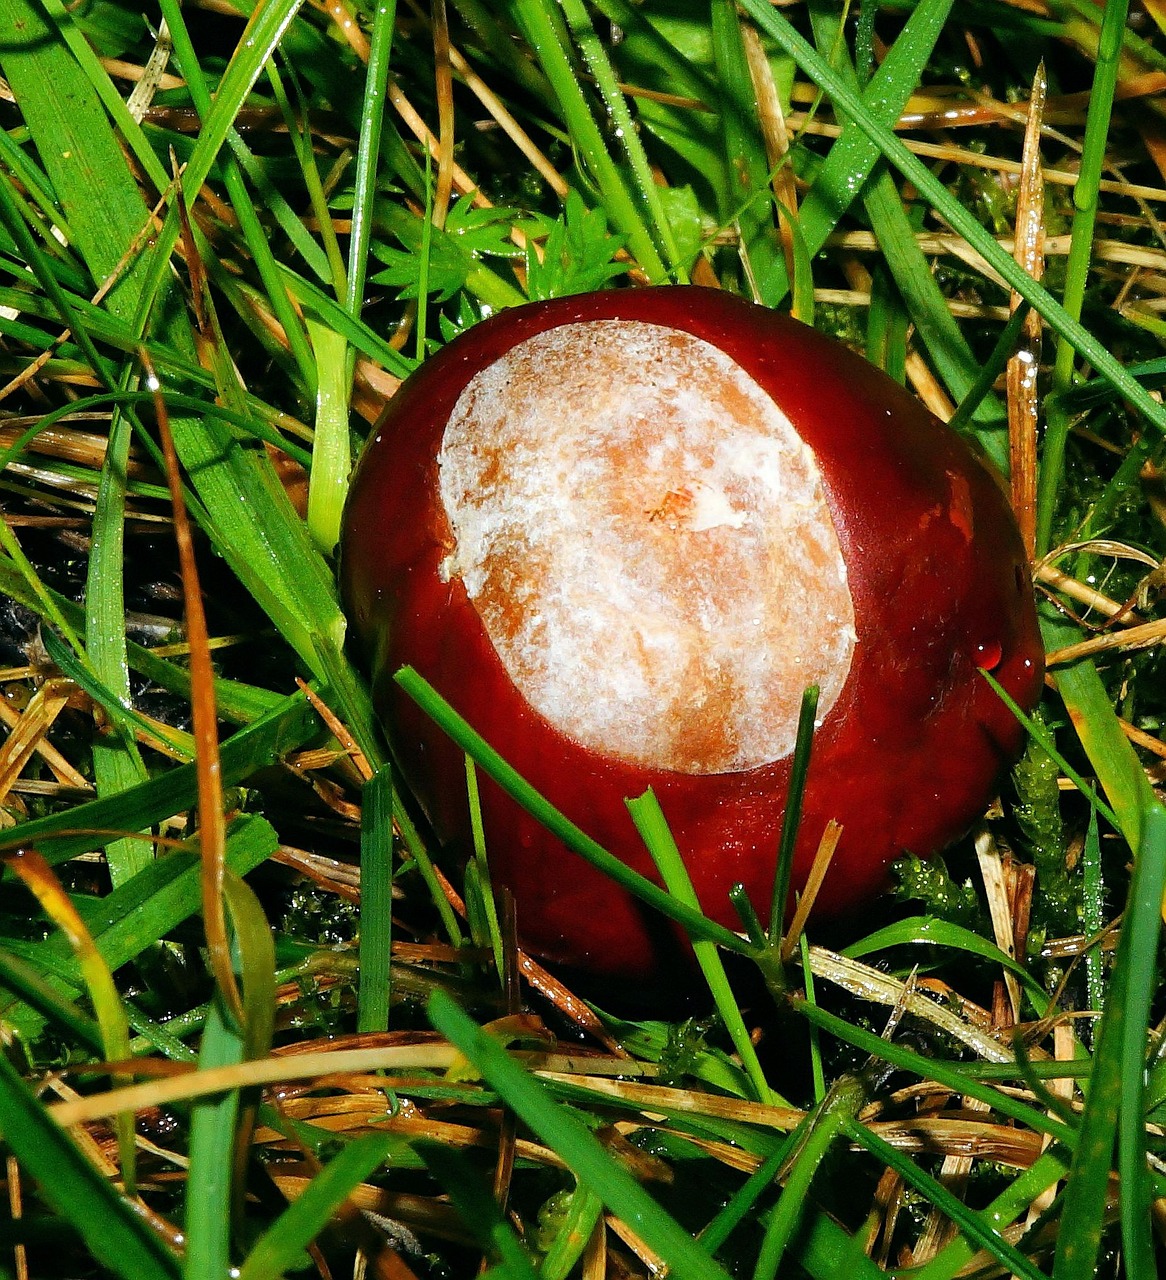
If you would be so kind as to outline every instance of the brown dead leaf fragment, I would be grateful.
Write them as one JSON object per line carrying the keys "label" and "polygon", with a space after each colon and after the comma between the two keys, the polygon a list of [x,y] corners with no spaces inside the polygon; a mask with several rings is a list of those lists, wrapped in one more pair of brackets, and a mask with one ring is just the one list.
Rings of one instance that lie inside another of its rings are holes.
{"label": "brown dead leaf fragment", "polygon": [[[1042,321],[1039,315],[1030,310],[1025,320],[1017,351],[1007,363],[1007,384],[1012,500],[1023,542],[1030,559],[1035,555],[1036,520],[1037,432],[1039,413],[1037,382],[1040,362]],[[1040,139],[1047,85],[1043,61],[1034,79],[1026,127],[1017,207],[1014,258],[1037,281],[1044,275],[1044,182],[1040,160]],[[1010,302],[1013,312],[1021,303],[1020,295],[1013,291]]]}

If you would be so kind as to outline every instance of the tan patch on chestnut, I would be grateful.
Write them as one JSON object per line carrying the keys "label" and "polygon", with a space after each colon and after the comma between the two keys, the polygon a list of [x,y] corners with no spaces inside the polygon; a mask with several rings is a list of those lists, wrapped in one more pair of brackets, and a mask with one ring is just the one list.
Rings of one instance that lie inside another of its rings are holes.
{"label": "tan patch on chestnut", "polygon": [[461,579],[506,670],[526,701],[562,733],[591,750],[643,766],[696,774],[749,769],[784,757],[792,751],[802,693],[811,682],[821,685],[819,715],[824,718],[846,683],[856,638],[846,570],[814,456],[767,393],[741,368],[710,343],[685,333],[645,322],[608,320],[567,324],[522,342],[470,380],[449,419],[439,456],[441,498],[457,544],[446,570]]}

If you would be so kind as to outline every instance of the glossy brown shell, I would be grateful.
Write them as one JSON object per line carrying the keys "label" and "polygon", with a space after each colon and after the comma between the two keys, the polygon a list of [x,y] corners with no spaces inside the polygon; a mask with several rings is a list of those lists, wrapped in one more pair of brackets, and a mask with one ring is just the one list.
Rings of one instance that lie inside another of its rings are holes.
{"label": "glossy brown shell", "polygon": [[[844,830],[816,909],[833,914],[852,909],[884,888],[889,862],[906,850],[927,856],[957,839],[984,810],[1023,739],[1018,724],[976,669],[986,665],[1019,703],[1030,707],[1038,697],[1044,667],[1027,566],[1012,516],[999,484],[964,444],[896,383],[841,345],[798,322],[720,292],[682,286],[595,293],[521,307],[485,321],[446,346],[403,385],[361,458],[346,512],[342,544],[342,586],[353,631],[372,671],[373,693],[411,786],[443,841],[464,848],[469,828],[462,757],[395,686],[391,676],[403,663],[415,666],[522,775],[600,843],[645,874],[655,876],[623,800],[655,788],[707,915],[738,928],[727,893],[739,881],[766,914],[789,772],[789,760],[738,773],[689,776],[599,758],[560,734],[528,706],[506,674],[459,579],[443,582],[438,568],[453,539],[438,497],[436,457],[448,416],[469,379],[512,346],[555,325],[612,318],[647,321],[688,332],[719,347],[771,395],[816,454],[848,571],[859,640],[846,686],[816,735],[794,870],[794,888],[801,888],[828,819],[840,821]],[[482,801],[492,873],[515,893],[520,937],[539,956],[599,975],[642,979],[657,976],[673,943],[670,930],[550,836],[489,782],[483,782]]]}

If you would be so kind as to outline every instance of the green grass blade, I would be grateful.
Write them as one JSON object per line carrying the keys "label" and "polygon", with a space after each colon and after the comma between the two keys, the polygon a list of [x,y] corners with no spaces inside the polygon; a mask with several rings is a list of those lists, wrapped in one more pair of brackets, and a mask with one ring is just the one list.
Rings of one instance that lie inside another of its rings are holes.
{"label": "green grass blade", "polygon": [[[77,310],[71,297],[59,283],[51,263],[29,231],[7,174],[0,173],[0,217],[17,244],[22,257],[43,290],[50,304],[49,313],[70,329],[94,373],[108,387],[114,386],[114,378],[109,364],[96,348],[87,328],[77,320]],[[26,305],[24,296],[14,298],[19,308]],[[4,0],[8,3],[20,4],[23,0]],[[6,67],[6,61],[0,57],[0,68]]]}
{"label": "green grass blade", "polygon": [[396,0],[375,5],[358,139],[345,301],[347,310],[354,319],[359,319],[364,301],[369,247],[373,231],[377,173],[381,158],[381,141],[388,82],[390,57],[396,18]]}
{"label": "green grass blade", "polygon": [[387,1135],[370,1134],[349,1143],[314,1177],[301,1194],[258,1239],[237,1273],[239,1280],[267,1280],[299,1269],[305,1250],[336,1214],[352,1191],[378,1169],[388,1157],[394,1143]]}
{"label": "green grass blade", "polygon": [[[817,255],[874,170],[881,156],[878,147],[852,122],[847,122],[827,155],[798,211],[808,252]],[[897,39],[891,45],[869,84],[862,92],[863,101],[872,116],[890,128],[895,125],[918,83],[951,11],[953,0],[922,0],[914,8]],[[836,43],[836,24],[840,17],[820,6],[812,6],[818,47],[833,47]],[[857,74],[839,58],[833,62],[839,74],[850,80],[858,93],[860,82]]]}
{"label": "green grass blade", "polygon": [[[140,190],[131,175],[113,131],[84,71],[56,36],[41,10],[26,0],[4,0],[0,7],[3,29],[20,35],[18,40],[5,41],[0,61],[48,168],[55,192],[66,214],[77,247],[98,286],[121,267],[125,248],[147,225],[147,209]],[[106,303],[116,314],[128,317],[136,310],[145,274],[144,264],[132,260],[107,296]],[[55,86],[52,94],[42,91],[46,83]],[[128,241],[122,231],[132,227]]]}
{"label": "green grass blade", "polygon": [[627,237],[630,250],[653,284],[667,279],[668,270],[609,150],[574,71],[558,25],[558,11],[545,0],[515,0],[514,11],[554,91],[584,170],[595,180],[603,205],[615,227]]}
{"label": "green grass blade", "polygon": [[[56,666],[100,707],[106,712],[114,729],[118,731],[129,749],[136,754],[133,736],[135,728],[150,738],[161,739],[188,759],[194,756],[194,741],[188,733],[165,726],[152,726],[134,708],[95,676],[88,661],[79,660],[62,640],[47,628],[43,633],[45,650]],[[132,785],[145,779],[145,771],[128,781]]]}
{"label": "green grass blade", "polygon": [[803,1132],[800,1146],[789,1167],[782,1193],[769,1217],[753,1274],[754,1280],[775,1280],[792,1237],[805,1213],[812,1183],[827,1154],[865,1100],[865,1091],[859,1081],[851,1077],[842,1077],[817,1110]]}
{"label": "green grass blade", "polygon": [[[692,946],[716,1007],[753,1087],[757,1100],[767,1104],[786,1105],[769,1085],[714,943],[694,938]],[[654,792],[650,789],[642,795],[626,802],[636,828],[648,849],[669,893],[680,902],[698,911],[700,905],[683,859]]]}
{"label": "green grass blade", "polygon": [[669,1216],[628,1173],[605,1152],[595,1137],[564,1107],[550,1099],[544,1088],[511,1059],[504,1049],[469,1018],[448,995],[437,990],[430,998],[427,1011],[434,1026],[460,1049],[526,1125],[564,1160],[577,1178],[602,1198],[607,1207],[631,1227],[667,1264],[671,1274],[683,1280],[724,1280],[725,1272],[692,1237]]}
{"label": "green grass blade", "polygon": [[0,1053],[0,1132],[7,1147],[38,1185],[48,1204],[74,1226],[95,1258],[113,1274],[128,1280],[175,1280],[180,1273],[174,1256],[138,1211],[129,1205],[74,1145],[16,1073],[6,1055]]}
{"label": "green grass blade", "polygon": [[773,306],[789,288],[788,272],[778,241],[768,159],[756,117],[756,98],[741,29],[741,17],[733,0],[712,0],[710,7],[710,30],[717,81],[717,97],[722,137],[726,206],[719,212],[722,219],[735,222],[740,234],[741,254],[749,282],[760,301]]}
{"label": "green grass blade", "polygon": [[308,528],[319,550],[326,556],[332,556],[339,540],[341,520],[352,462],[352,451],[349,427],[349,395],[351,376],[348,367],[348,346],[343,336],[310,320],[308,324],[317,363],[317,399],[307,518]]}
{"label": "green grass blade", "polygon": [[1154,1275],[1152,1259],[1149,1271],[1142,1271],[1149,1250],[1148,1221],[1134,1222],[1134,1216],[1148,1206],[1148,1195],[1143,1107],[1145,1061],[1150,987],[1134,988],[1154,966],[1163,891],[1166,886],[1166,812],[1155,803],[1144,817],[1130,896],[1100,1027],[1079,1138],[1067,1183],[1053,1272],[1054,1280],[1085,1280],[1095,1274],[1105,1222],[1114,1148],[1121,1114],[1122,1144],[1119,1169],[1131,1178],[1131,1185],[1122,1187],[1122,1240],[1132,1248],[1125,1261],[1138,1267],[1138,1277]]}
{"label": "green grass blade", "polygon": [[362,1033],[382,1032],[388,1029],[391,987],[391,970],[393,855],[392,817],[394,790],[391,770],[385,765],[363,786],[361,811],[361,883],[357,1030]]}
{"label": "green grass blade", "polygon": [[1152,1180],[1147,1164],[1147,1138],[1145,1112],[1147,1050],[1151,1009],[1158,973],[1157,958],[1162,927],[1162,906],[1166,889],[1166,810],[1156,804],[1148,811],[1122,930],[1129,930],[1127,995],[1121,1049],[1121,1097],[1118,1124],[1118,1172],[1122,1198],[1121,1223],[1124,1258],[1130,1280],[1153,1280],[1157,1275],[1154,1240],[1151,1234]]}
{"label": "green grass blade", "polygon": [[971,415],[971,427],[988,457],[1004,475],[1009,469],[1008,443],[1003,409],[995,395],[989,392],[975,399],[982,368],[950,310],[928,262],[915,239],[915,231],[891,174],[884,169],[870,184],[864,194],[864,205],[886,256],[888,266],[936,370],[954,400],[977,404]]}
{"label": "green grass blade", "polygon": [[910,917],[883,928],[842,949],[841,954],[850,958],[859,959],[890,947],[906,945],[926,945],[955,949],[977,956],[1008,969],[1019,978],[1040,1016],[1044,1015],[1048,1000],[1044,990],[1023,965],[1000,949],[995,943],[960,925],[932,917]]}
{"label": "green grass blade", "polygon": [[[136,959],[201,909],[199,864],[193,855],[175,853],[154,862],[97,904],[85,903],[85,920],[103,960],[114,971]],[[78,998],[83,987],[78,965],[65,940],[57,934],[38,942],[12,942],[13,960],[41,978],[55,1001]],[[279,841],[273,828],[263,818],[248,816],[233,823],[228,833],[227,866],[232,873],[242,876],[249,873],[278,849]],[[56,1017],[55,1007],[42,1008],[35,989],[30,1000],[14,987],[14,993],[27,1001],[31,1009],[21,1009],[0,998],[0,1014],[28,1041],[40,1034],[44,1016]],[[142,1020],[129,1008],[130,1025],[140,1028]]]}
{"label": "green grass blade", "polygon": [[874,118],[844,81],[781,14],[761,0],[741,0],[741,7],[779,44],[832,99],[836,108],[857,122],[890,162],[997,273],[1041,315],[1055,332],[1062,336],[1150,423],[1158,434],[1166,431],[1166,407],[1154,401],[1114,355],[1076,320],[1000,246],[969,210],[965,209],[887,127]]}
{"label": "green grass blade", "polygon": [[0,949],[0,988],[32,1009],[44,1021],[31,1030],[12,1014],[12,1005],[0,996],[0,1013],[17,1034],[27,1039],[34,1038],[40,1026],[45,1024],[59,1028],[85,1046],[96,1056],[102,1056],[104,1052],[100,1029],[96,1021],[79,1009],[75,1001],[62,995],[54,984],[45,979],[37,967],[22,956]]}
{"label": "green grass blade", "polygon": [[[1066,1174],[1067,1163],[1058,1148],[1052,1147],[1044,1153],[981,1212],[986,1225],[999,1231],[1028,1210],[1035,1199]],[[965,1237],[957,1236],[930,1262],[912,1272],[912,1280],[950,1280],[966,1266],[973,1254],[973,1248]]]}
{"label": "green grass blade", "polygon": [[1093,663],[1087,660],[1055,671],[1054,679],[1080,741],[1112,807],[1111,819],[1134,850],[1141,845],[1143,817],[1154,800],[1153,791],[1134,750],[1121,728],[1108,693]]}
{"label": "green grass blade", "polygon": [[1037,1131],[1047,1133],[1067,1145],[1073,1145],[1075,1133],[1060,1121],[998,1089],[980,1082],[976,1077],[977,1064],[963,1065],[924,1055],[849,1022],[815,1004],[811,1004],[798,997],[791,997],[794,1008],[805,1019],[863,1052],[926,1080],[933,1080],[985,1103],[997,1112]]}
{"label": "green grass blade", "polygon": [[[220,1280],[232,1271],[231,1234],[235,1133],[239,1112],[239,1091],[233,1089],[221,1095],[197,1099],[191,1110],[189,1160],[186,1194],[184,1280]],[[213,1000],[203,1034],[198,1064],[202,1068],[236,1065],[245,1059],[242,1033],[232,1028],[218,996]]]}
{"label": "green grass blade", "polygon": [[[1095,55],[1093,84],[1088,97],[1088,111],[1077,180],[1073,189],[1074,208],[1063,298],[1065,311],[1076,320],[1081,316],[1091,259],[1098,206],[1099,186],[1105,162],[1129,5],[1127,0],[1105,0],[1101,28]],[[1038,478],[1036,548],[1038,556],[1049,549],[1057,504],[1064,477],[1064,453],[1071,421],[1059,398],[1070,389],[1073,378],[1073,347],[1063,336],[1058,343],[1050,389],[1049,413]]]}
{"label": "green grass blade", "polygon": [[[102,837],[92,833],[111,830],[136,831],[191,808],[197,800],[195,765],[191,763],[157,776],[125,793],[83,803],[70,811],[30,820],[0,846],[9,848],[35,843],[52,866],[102,844]],[[232,786],[277,761],[283,755],[304,745],[320,728],[318,717],[301,694],[286,699],[280,707],[231,737],[222,745],[220,760],[224,786]]]}
{"label": "green grass blade", "polygon": [[927,1174],[912,1160],[863,1125],[852,1119],[844,1123],[843,1129],[850,1138],[875,1156],[882,1164],[898,1173],[904,1180],[944,1214],[966,1237],[996,1260],[997,1264],[1011,1271],[1012,1275],[1027,1280],[1045,1280],[1045,1273],[1015,1247],[1004,1239],[993,1224],[967,1206],[941,1182]]}
{"label": "green grass blade", "polygon": [[[95,678],[123,705],[130,705],[130,682],[125,630],[124,569],[124,532],[126,477],[132,423],[116,409],[111,427],[92,526],[92,541],[86,587],[86,653]],[[93,745],[94,778],[99,795],[117,794],[145,780],[147,773],[134,743],[99,736]],[[112,884],[117,887],[148,863],[152,853],[148,843],[119,839],[105,846]]]}
{"label": "green grass blade", "polygon": [[[300,376],[309,392],[314,388],[314,365],[303,325],[290,303],[285,286],[281,284],[275,258],[255,207],[246,189],[238,153],[247,149],[233,128],[226,133],[231,152],[222,157],[223,179],[231,205],[239,218],[244,238],[273,310],[285,333]],[[180,7],[174,0],[161,0],[161,10],[174,45],[175,58],[185,79],[198,114],[205,121],[211,112],[212,100]]]}
{"label": "green grass blade", "polygon": [[811,685],[803,693],[800,709],[785,808],[782,816],[770,909],[769,932],[770,945],[777,945],[782,937],[784,922],[788,906],[794,854],[800,827],[805,787],[812,756],[813,740],[820,691],[818,685]]}
{"label": "green grass blade", "polygon": [[686,928],[692,938],[702,938],[747,955],[751,949],[749,944],[687,905],[632,869],[599,845],[547,801],[490,747],[414,669],[405,666],[395,676],[397,683],[487,775],[567,846],[628,890]]}
{"label": "green grass blade", "polygon": [[669,220],[666,215],[647,155],[643,148],[638,129],[605,48],[596,31],[582,0],[560,0],[567,25],[594,78],[636,183],[636,196],[651,218],[651,224],[663,245],[666,262],[671,265],[672,277],[678,284],[687,282]]}
{"label": "green grass blade", "polygon": [[414,1144],[414,1149],[460,1211],[463,1220],[473,1232],[491,1264],[498,1267],[507,1280],[537,1280],[538,1275],[529,1256],[510,1222],[503,1215],[482,1177],[461,1152],[432,1141],[421,1141]]}

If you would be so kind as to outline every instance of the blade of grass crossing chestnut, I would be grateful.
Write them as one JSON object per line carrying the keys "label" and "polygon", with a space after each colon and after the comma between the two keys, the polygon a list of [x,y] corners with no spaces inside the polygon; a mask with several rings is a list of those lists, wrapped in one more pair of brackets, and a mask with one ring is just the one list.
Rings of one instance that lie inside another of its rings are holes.
{"label": "blade of grass crossing chestnut", "polygon": [[364,785],[361,795],[361,877],[357,1030],[362,1033],[384,1032],[388,1028],[391,997],[391,965],[394,789],[391,769],[383,765]]}
{"label": "blade of grass crossing chestnut", "polygon": [[[787,1105],[769,1085],[715,946],[711,941],[692,939],[692,946],[718,1012],[751,1082],[758,1101],[775,1105]],[[669,893],[680,902],[696,911],[700,911],[700,905],[682,857],[654,792],[650,789],[639,797],[627,800],[626,804],[633,821],[651,856]]]}
{"label": "blade of grass crossing chestnut", "polygon": [[779,945],[789,898],[793,860],[801,819],[802,804],[811,757],[813,736],[820,690],[818,686],[812,684],[804,692],[801,702],[785,808],[780,833],[770,911],[769,936],[771,946]]}
{"label": "blade of grass crossing chestnut", "polygon": [[394,675],[395,681],[421,708],[482,770],[523,808],[574,851],[632,893],[684,926],[692,938],[705,938],[735,952],[749,954],[750,944],[691,908],[679,902],[656,884],[634,871],[588,836],[525,781],[413,668],[405,666]]}
{"label": "blade of grass crossing chestnut", "polygon": [[742,9],[831,97],[836,108],[857,123],[895,168],[916,187],[921,195],[1009,285],[1028,301],[1056,333],[1066,338],[1084,360],[1092,364],[1159,434],[1166,432],[1166,407],[1157,403],[1113,354],[1060,305],[1045,288],[1033,281],[977,220],[976,215],[961,204],[880,120],[873,117],[850,87],[783,16],[763,0],[740,0]]}
{"label": "blade of grass crossing chestnut", "polygon": [[465,769],[472,838],[473,858],[466,868],[466,904],[475,944],[489,950],[493,957],[496,975],[500,981],[504,980],[504,947],[496,902],[493,891],[489,869],[477,774],[473,760],[467,755],[465,759]]}
{"label": "blade of grass crossing chestnut", "polygon": [[[1094,77],[1088,100],[1084,139],[1073,196],[1074,209],[1062,301],[1066,312],[1076,320],[1081,316],[1092,253],[1095,227],[1099,204],[1099,185],[1106,160],[1112,114],[1119,75],[1123,38],[1128,16],[1129,0],[1106,0],[1094,60]],[[1059,399],[1073,383],[1074,347],[1063,335],[1057,345],[1048,401],[1048,412],[1037,498],[1037,552],[1043,555],[1051,545],[1052,529],[1064,474],[1064,452],[1072,419]]]}
{"label": "blade of grass crossing chestnut", "polygon": [[468,1059],[524,1123],[565,1162],[577,1178],[600,1196],[609,1209],[630,1227],[668,1266],[671,1274],[683,1280],[724,1280],[725,1272],[693,1238],[603,1149],[596,1138],[564,1107],[550,1098],[545,1089],[507,1054],[506,1050],[468,1017],[446,993],[434,991],[427,1004],[430,1020]]}
{"label": "blade of grass crossing chestnut", "polygon": [[236,1273],[238,1280],[266,1280],[300,1268],[304,1251],[336,1216],[351,1193],[385,1162],[393,1145],[393,1140],[385,1135],[370,1134],[348,1143],[307,1185],[302,1192],[257,1240]]}
{"label": "blade of grass crossing chestnut", "polygon": [[130,1280],[176,1280],[181,1271],[175,1257],[138,1211],[130,1205],[78,1149],[25,1084],[4,1054],[0,1054],[0,1131],[8,1148],[38,1185],[47,1203],[76,1229],[95,1258],[114,1275]]}
{"label": "blade of grass crossing chestnut", "polygon": [[[845,45],[838,40],[840,12],[815,4],[810,7],[817,46],[834,54],[830,62],[853,86],[874,118],[893,128],[920,80],[950,14],[953,0],[922,0],[913,9],[898,36],[888,49],[869,83],[864,84],[856,71],[846,64]],[[808,251],[817,255],[880,161],[879,148],[848,120],[834,142],[800,205],[800,219]],[[877,11],[864,9],[861,16]]]}
{"label": "blade of grass crossing chestnut", "polygon": [[1129,898],[1097,1040],[1080,1134],[1067,1184],[1053,1271],[1054,1280],[1083,1280],[1094,1275],[1105,1225],[1114,1147],[1117,1140],[1122,1207],[1121,1224],[1126,1267],[1136,1280],[1147,1280],[1156,1274],[1149,1234],[1150,1219],[1144,1107],[1147,1026],[1166,878],[1166,812],[1156,803],[1146,811]]}

